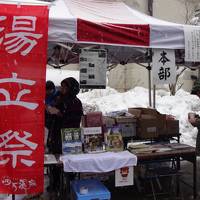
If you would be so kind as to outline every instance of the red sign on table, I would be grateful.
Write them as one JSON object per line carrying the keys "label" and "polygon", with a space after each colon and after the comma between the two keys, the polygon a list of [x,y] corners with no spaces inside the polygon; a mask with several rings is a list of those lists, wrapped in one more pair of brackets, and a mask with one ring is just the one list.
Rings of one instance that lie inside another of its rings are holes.
{"label": "red sign on table", "polygon": [[0,193],[23,194],[42,192],[44,179],[43,173],[44,153],[44,109],[45,87],[46,63],[48,28],[48,6],[14,5],[1,4],[0,7]]}

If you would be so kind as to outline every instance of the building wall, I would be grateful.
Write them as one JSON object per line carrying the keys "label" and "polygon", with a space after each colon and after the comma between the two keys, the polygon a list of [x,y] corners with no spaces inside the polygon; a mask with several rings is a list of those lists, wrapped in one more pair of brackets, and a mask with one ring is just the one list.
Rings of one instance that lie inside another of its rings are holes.
{"label": "building wall", "polygon": [[[161,0],[153,0],[153,16],[160,19],[177,23],[183,23],[183,24],[187,22],[187,18],[191,17],[196,5],[199,0],[165,0],[167,1]],[[110,72],[109,77],[108,85],[120,91],[125,91],[132,88],[136,86],[142,86],[148,88],[148,71],[144,68],[134,64],[130,64],[123,66],[118,66]],[[123,0],[127,5],[136,9],[140,11],[148,14],[148,0]],[[180,83],[184,83],[183,84],[182,88],[186,90],[186,91],[190,91],[193,83],[191,79],[191,75],[198,75],[197,71],[186,70],[182,77],[180,79]]]}

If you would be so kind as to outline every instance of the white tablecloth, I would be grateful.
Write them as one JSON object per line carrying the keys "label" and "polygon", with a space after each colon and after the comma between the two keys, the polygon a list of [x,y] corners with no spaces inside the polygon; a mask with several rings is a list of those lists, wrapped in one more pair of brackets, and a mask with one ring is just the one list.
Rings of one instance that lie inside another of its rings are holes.
{"label": "white tablecloth", "polygon": [[60,157],[60,159],[63,163],[64,167],[64,172],[94,172],[98,173],[103,172],[107,172],[122,168],[122,167],[131,166],[135,166],[137,163],[137,157],[133,154],[127,151],[122,151],[124,152],[108,152],[87,154],[69,155],[64,155]]}

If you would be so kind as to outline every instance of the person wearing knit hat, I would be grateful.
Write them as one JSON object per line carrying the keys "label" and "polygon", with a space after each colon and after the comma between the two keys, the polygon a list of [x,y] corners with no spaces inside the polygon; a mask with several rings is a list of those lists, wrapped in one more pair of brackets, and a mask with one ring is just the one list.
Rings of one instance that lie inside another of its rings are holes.
{"label": "person wearing knit hat", "polygon": [[58,154],[62,154],[62,144],[61,135],[60,133],[62,128],[80,128],[81,116],[82,118],[83,112],[82,103],[78,97],[77,96],[80,90],[78,81],[72,77],[68,77],[61,81],[61,85],[60,94],[57,100],[55,107],[50,108],[48,111],[56,117],[56,123],[54,127],[52,128],[54,129],[51,140],[54,145],[49,149],[51,149],[50,153]]}
{"label": "person wearing knit hat", "polygon": [[[61,129],[66,128],[80,128],[80,126],[81,118],[83,114],[83,110],[82,103],[78,97],[77,96],[80,90],[78,81],[72,77],[68,77],[61,81],[60,95],[57,99],[57,101],[55,107],[51,108],[50,111],[54,115],[56,119],[54,124],[52,133],[51,138],[50,152],[48,153],[58,154],[62,154],[62,146]],[[59,176],[61,172],[59,167],[54,166],[52,170],[52,174],[51,179],[52,177],[52,183],[51,187],[54,190],[58,191],[60,186],[60,183],[58,177]]]}
{"label": "person wearing knit hat", "polygon": [[72,77],[70,77],[61,81],[61,101],[59,107],[59,109],[62,115],[62,127],[60,128],[79,128],[80,126],[81,116],[83,115],[83,111],[82,104],[80,100],[77,96],[78,92],[79,94],[80,89],[78,81]]}

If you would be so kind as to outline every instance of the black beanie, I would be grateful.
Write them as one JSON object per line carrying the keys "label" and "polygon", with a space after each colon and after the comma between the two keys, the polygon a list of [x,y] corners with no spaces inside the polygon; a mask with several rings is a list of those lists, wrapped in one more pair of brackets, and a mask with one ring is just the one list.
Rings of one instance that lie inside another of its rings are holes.
{"label": "black beanie", "polygon": [[70,95],[75,96],[79,93],[80,89],[78,81],[74,78],[73,77],[69,77],[67,78],[63,80],[62,79],[61,86],[63,83],[69,86]]}

